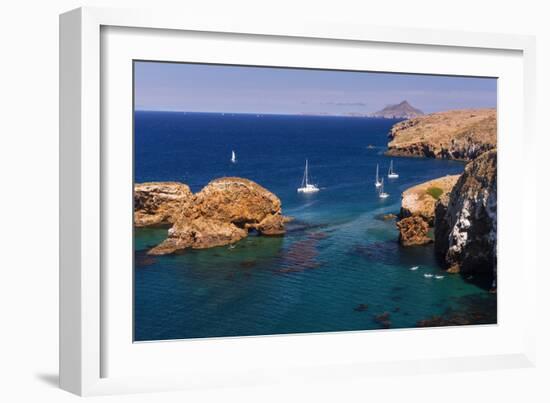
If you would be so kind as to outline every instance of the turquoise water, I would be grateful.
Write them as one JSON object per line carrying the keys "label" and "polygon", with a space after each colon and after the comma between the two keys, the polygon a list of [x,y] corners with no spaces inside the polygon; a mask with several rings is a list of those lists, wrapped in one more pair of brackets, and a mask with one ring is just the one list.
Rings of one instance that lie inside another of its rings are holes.
{"label": "turquoise water", "polygon": [[[403,248],[398,245],[395,222],[383,220],[380,215],[399,212],[401,192],[412,185],[440,176],[463,172],[461,162],[411,158],[394,159],[394,165],[400,176],[397,180],[384,179],[389,198],[382,201],[377,197],[373,183],[376,164],[380,164],[381,174],[387,171],[389,160],[384,154],[388,131],[395,120],[326,117],[235,115],[147,112],[135,112],[135,182],[174,180],[189,184],[197,192],[212,179],[224,176],[239,176],[252,179],[278,195],[282,202],[284,214],[294,217],[284,237],[269,238],[252,235],[238,243],[235,248],[222,247],[205,250],[192,250],[178,255],[147,257],[146,251],[164,239],[167,229],[135,229],[135,341],[234,336],[415,327],[420,320],[452,313],[482,316],[484,323],[493,322],[496,315],[496,296],[457,275],[447,275],[435,263],[432,246]],[[297,194],[306,157],[309,161],[312,179],[322,189],[317,194]],[[232,148],[237,152],[237,165],[229,162]],[[427,273],[443,275],[442,279],[423,277]],[[387,312],[390,318],[384,321],[376,317]]]}

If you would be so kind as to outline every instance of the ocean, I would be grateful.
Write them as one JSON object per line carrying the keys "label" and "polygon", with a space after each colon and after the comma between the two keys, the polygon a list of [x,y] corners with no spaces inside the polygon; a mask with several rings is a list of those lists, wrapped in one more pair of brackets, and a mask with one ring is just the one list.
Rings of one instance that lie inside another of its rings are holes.
{"label": "ocean", "polygon": [[[347,117],[267,115],[136,111],[135,116],[135,182],[158,181],[178,181],[188,184],[197,193],[211,180],[226,176],[236,176],[251,179],[277,195],[282,201],[283,214],[294,218],[283,237],[265,237],[252,235],[236,244],[235,248],[221,247],[166,256],[147,256],[146,251],[166,238],[167,228],[135,229],[134,308],[134,340],[138,341],[379,329],[416,327],[419,321],[446,314],[483,315],[496,318],[496,296],[458,275],[449,275],[437,266],[432,245],[404,248],[397,243],[398,234],[394,220],[383,220],[383,214],[399,213],[401,193],[410,186],[444,175],[461,173],[465,167],[462,162],[421,158],[393,158],[394,169],[400,174],[398,179],[388,179],[386,175],[391,159],[384,156],[388,132],[395,120]],[[299,194],[296,190],[301,184],[306,158],[309,162],[310,178],[321,190],[314,194]],[[376,163],[380,166],[389,198],[379,200],[374,185]],[[237,164],[230,163],[231,150],[236,152]],[[444,278],[427,278],[423,274],[438,274]]]}

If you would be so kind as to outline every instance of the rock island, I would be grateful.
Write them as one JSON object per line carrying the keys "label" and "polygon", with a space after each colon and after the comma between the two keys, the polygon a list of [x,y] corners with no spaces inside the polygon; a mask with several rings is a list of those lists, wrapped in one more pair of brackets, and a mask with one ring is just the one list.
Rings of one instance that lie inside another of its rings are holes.
{"label": "rock island", "polygon": [[136,227],[159,226],[169,226],[168,236],[163,242],[151,249],[148,253],[152,255],[164,255],[187,249],[201,249],[232,244],[248,236],[249,231],[255,231],[260,234],[270,236],[285,234],[284,224],[290,219],[282,216],[280,199],[269,191],[251,180],[235,177],[224,177],[212,181],[199,192],[194,195],[186,184],[174,182],[155,182],[136,184],[134,188],[134,221]]}

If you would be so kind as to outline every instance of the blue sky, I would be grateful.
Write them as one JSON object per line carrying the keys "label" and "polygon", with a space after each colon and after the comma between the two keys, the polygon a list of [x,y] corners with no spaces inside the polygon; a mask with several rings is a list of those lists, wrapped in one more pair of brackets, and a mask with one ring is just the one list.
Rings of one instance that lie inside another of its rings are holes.
{"label": "blue sky", "polygon": [[260,113],[292,114],[309,113],[341,114],[374,112],[389,104],[394,104],[405,100],[427,113],[462,108],[496,107],[497,97],[497,79],[483,78],[361,72],[273,68],[154,62],[135,62],[135,109],[140,110],[155,110],[201,112]]}

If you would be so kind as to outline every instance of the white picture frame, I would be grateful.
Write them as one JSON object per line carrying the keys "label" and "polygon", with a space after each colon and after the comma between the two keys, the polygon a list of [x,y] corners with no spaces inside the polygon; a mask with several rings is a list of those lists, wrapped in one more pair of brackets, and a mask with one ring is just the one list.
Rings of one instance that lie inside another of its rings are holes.
{"label": "white picture frame", "polygon": [[[107,270],[110,250],[106,240],[109,224],[104,215],[118,199],[121,210],[131,205],[131,192],[115,194],[109,182],[126,169],[131,150],[123,140],[113,142],[114,136],[105,137],[115,126],[125,133],[129,130],[124,122],[131,110],[124,109],[128,102],[127,82],[118,86],[101,75],[118,78],[125,72],[117,67],[133,57],[130,46],[120,47],[124,36],[135,36],[142,30],[143,49],[155,48],[156,55],[166,60],[182,34],[192,33],[195,41],[200,41],[202,36],[215,35],[214,42],[239,40],[241,49],[234,48],[220,60],[201,55],[199,45],[194,45],[193,61],[239,61],[244,64],[271,64],[270,54],[256,50],[245,56],[247,46],[268,41],[292,54],[289,41],[306,48],[313,44],[330,47],[334,51],[346,47],[361,51],[361,46],[394,47],[399,51],[408,47],[415,52],[423,52],[432,66],[427,71],[426,62],[405,69],[426,73],[465,74],[486,71],[483,66],[475,66],[475,57],[498,57],[510,54],[509,63],[503,57],[502,74],[509,79],[498,95],[513,98],[514,105],[499,98],[499,114],[520,106],[517,116],[499,116],[499,189],[505,190],[508,182],[519,180],[534,198],[536,177],[515,175],[505,149],[521,150],[519,159],[529,161],[536,147],[534,130],[535,56],[535,39],[529,36],[358,26],[326,22],[309,22],[298,25],[279,21],[217,20],[141,10],[82,8],[60,15],[60,383],[63,389],[82,395],[89,395],[279,382],[288,382],[386,373],[391,375],[447,371],[521,367],[533,366],[535,361],[535,323],[529,312],[535,312],[536,279],[535,244],[527,241],[527,233],[533,232],[531,220],[522,220],[529,212],[524,202],[509,227],[505,220],[513,220],[499,209],[499,246],[522,237],[508,263],[499,260],[499,304],[499,326],[389,331],[346,332],[317,335],[254,337],[196,341],[189,343],[146,343],[136,347],[126,335],[128,321],[114,311],[126,312],[132,285],[124,283],[126,277],[112,277]],[[391,355],[377,357],[372,350],[369,357],[349,350],[336,351],[340,345],[359,346],[363,341],[387,343],[381,350],[411,342],[421,346],[427,339],[435,347],[444,338],[463,338],[474,341],[447,353],[436,348],[431,355],[420,348],[418,354],[412,355],[396,347]],[[449,56],[468,60],[461,52],[472,53],[472,63],[452,68],[438,63],[430,52],[446,52]],[[512,305],[505,303],[513,286],[521,302],[509,318],[500,309]],[[126,154],[118,169],[109,162],[109,154],[118,148]],[[310,67],[338,67],[334,64],[322,66],[311,51],[311,62],[305,59],[296,62],[298,67],[310,63]],[[521,275],[513,283],[506,275],[508,265],[519,266]],[[122,297],[121,306],[112,305],[110,293],[119,286]],[[525,192],[518,192],[509,199],[521,203]],[[348,63],[347,68],[354,67],[353,57],[336,63]],[[279,360],[283,351],[300,352]],[[116,361],[127,361],[128,365],[109,368]],[[111,67],[104,57],[115,59],[122,59]],[[494,339],[494,349],[486,350],[487,343]],[[169,356],[187,357],[183,360],[168,360]],[[215,366],[207,357],[220,357]],[[517,320],[519,311],[527,313],[521,321]],[[117,111],[117,122],[110,120],[113,111]],[[101,35],[113,32],[113,40]],[[157,367],[156,374],[145,369]],[[122,323],[120,333],[114,325]],[[385,68],[381,63],[371,69]],[[357,70],[365,66],[357,61]]]}

